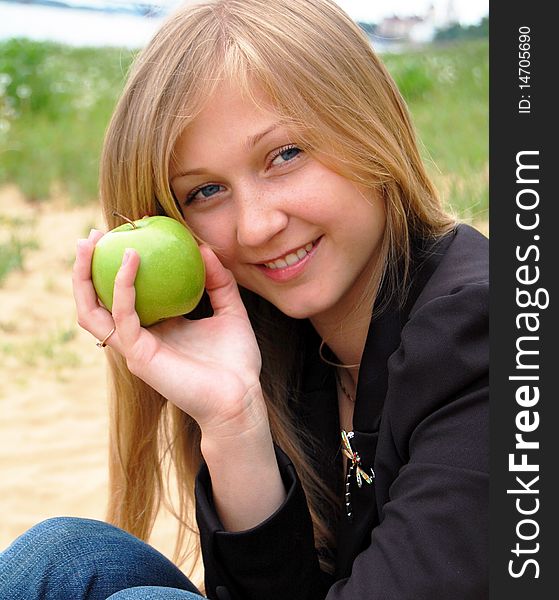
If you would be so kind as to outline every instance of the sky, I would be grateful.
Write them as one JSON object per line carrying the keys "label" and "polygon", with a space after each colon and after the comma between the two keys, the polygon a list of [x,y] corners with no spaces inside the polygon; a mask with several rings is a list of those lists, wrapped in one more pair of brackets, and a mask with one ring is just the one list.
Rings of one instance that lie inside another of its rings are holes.
{"label": "sky", "polygon": [[[0,40],[20,36],[41,40],[49,39],[74,45],[113,45],[117,44],[135,48],[144,46],[154,33],[155,28],[159,26],[160,19],[147,19],[129,14],[121,14],[80,11],[71,11],[34,4],[1,2],[0,7]],[[396,15],[403,16],[424,16],[432,2],[437,11],[444,12],[449,0],[335,0],[354,20],[359,21],[377,23],[384,17]],[[452,0],[456,14],[462,24],[478,23],[488,12],[489,0]],[[87,4],[107,4],[140,2],[142,0],[67,0],[68,3]],[[173,7],[185,1],[198,1],[196,0],[146,0],[157,4]]]}

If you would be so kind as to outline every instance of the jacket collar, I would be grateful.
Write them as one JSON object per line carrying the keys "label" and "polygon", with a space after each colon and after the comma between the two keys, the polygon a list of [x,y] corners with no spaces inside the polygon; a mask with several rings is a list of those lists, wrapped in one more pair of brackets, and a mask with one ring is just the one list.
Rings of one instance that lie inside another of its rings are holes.
{"label": "jacket collar", "polygon": [[[385,303],[387,288],[381,286],[373,311],[382,303],[387,307],[377,318],[371,318],[361,361],[363,368],[359,373],[353,421],[355,451],[359,451],[363,463],[367,468],[374,465],[381,415],[388,385],[388,359],[400,344],[401,332],[419,295],[437,268],[455,235],[454,231],[435,241],[418,240],[413,242],[410,279],[411,284],[403,307],[395,301]],[[303,378],[302,395],[299,413],[303,426],[318,445],[315,451],[315,464],[323,481],[342,498],[343,492],[342,461],[336,385],[333,367],[325,363],[319,356],[320,338],[308,321],[305,339],[305,364]],[[337,543],[336,578],[343,577],[349,574],[354,557],[359,553],[379,518],[374,484],[364,486],[358,490],[353,485],[352,502],[354,513],[353,523],[348,522],[343,516],[338,528]],[[325,346],[323,351],[328,358],[337,361],[335,355]]]}
{"label": "jacket collar", "polygon": [[355,431],[377,431],[388,384],[388,360],[400,344],[401,332],[419,295],[437,268],[454,237],[456,228],[443,237],[435,241],[419,239],[412,240],[412,259],[410,265],[410,286],[403,305],[396,299],[392,298],[377,319],[374,315],[377,308],[383,305],[388,291],[386,284],[382,286],[375,302],[363,352],[361,362],[365,367],[359,372],[353,421]]}

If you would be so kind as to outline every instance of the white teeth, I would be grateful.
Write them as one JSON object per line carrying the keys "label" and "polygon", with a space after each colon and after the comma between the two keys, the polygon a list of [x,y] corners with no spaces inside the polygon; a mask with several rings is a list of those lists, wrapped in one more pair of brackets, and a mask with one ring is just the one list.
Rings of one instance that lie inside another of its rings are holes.
{"label": "white teeth", "polygon": [[266,267],[271,269],[284,268],[288,266],[294,265],[307,256],[308,252],[312,251],[313,245],[312,241],[304,247],[297,250],[293,253],[288,254],[283,258],[278,259],[272,262],[266,263],[265,264]]}

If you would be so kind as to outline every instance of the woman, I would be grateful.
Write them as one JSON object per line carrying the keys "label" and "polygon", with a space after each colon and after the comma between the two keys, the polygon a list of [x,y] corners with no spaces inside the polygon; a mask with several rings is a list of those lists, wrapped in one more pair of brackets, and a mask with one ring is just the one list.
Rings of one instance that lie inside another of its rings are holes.
{"label": "woman", "polygon": [[[112,377],[111,493],[109,521],[146,540],[165,492],[162,462],[170,456],[176,472],[179,495],[179,550],[191,528],[194,502],[205,569],[205,592],[209,598],[242,600],[284,598],[480,599],[487,597],[488,415],[487,239],[445,213],[423,167],[404,101],[358,27],[330,0],[217,0],[183,8],[168,21],[136,62],[107,134],[101,169],[101,196],[109,229],[120,223],[114,211],[133,218],[162,213],[184,222],[200,241],[207,272],[207,298],[189,318],[176,318],[144,330],[134,310],[134,280],[140,256],[127,251],[116,282],[112,315],[98,303],[91,281],[90,261],[100,231],[79,242],[74,273],[74,288],[80,325],[107,345]],[[105,524],[63,519],[43,523],[16,542],[6,555],[21,554],[37,539],[80,558],[79,583],[68,584],[68,567],[58,558],[32,570],[57,574],[40,578],[42,586],[71,585],[72,598],[192,598],[196,592],[181,573],[144,544]],[[94,560],[83,548],[105,548],[110,539],[111,551]]]}

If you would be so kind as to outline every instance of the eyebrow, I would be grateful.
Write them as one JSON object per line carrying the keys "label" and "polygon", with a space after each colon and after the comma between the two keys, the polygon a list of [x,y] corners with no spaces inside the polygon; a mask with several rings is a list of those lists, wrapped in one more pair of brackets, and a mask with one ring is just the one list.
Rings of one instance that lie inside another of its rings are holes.
{"label": "eyebrow", "polygon": [[277,122],[264,131],[248,137],[245,143],[247,148],[250,149],[257,145],[259,141],[269,134],[275,130],[280,127],[281,123]]}
{"label": "eyebrow", "polygon": [[[278,122],[273,124],[265,130],[254,135],[247,137],[244,143],[245,147],[249,150],[253,148],[265,137],[274,131],[282,125]],[[186,171],[181,171],[177,173],[171,178],[171,182],[176,179],[182,177],[190,175],[197,175],[206,173],[208,169],[202,168],[197,168]]]}

